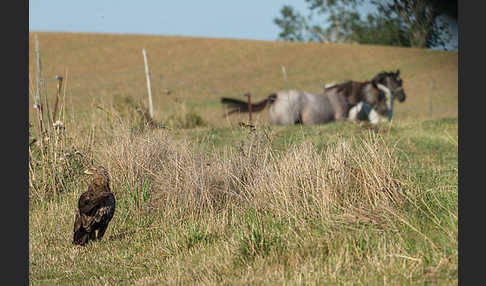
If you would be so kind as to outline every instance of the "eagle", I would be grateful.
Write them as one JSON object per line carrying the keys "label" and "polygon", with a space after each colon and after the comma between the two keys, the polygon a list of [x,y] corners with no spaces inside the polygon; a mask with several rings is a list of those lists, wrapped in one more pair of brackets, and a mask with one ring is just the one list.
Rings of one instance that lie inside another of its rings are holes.
{"label": "eagle", "polygon": [[111,191],[109,186],[110,180],[108,172],[103,166],[96,166],[87,169],[84,173],[92,176],[92,180],[86,192],[82,193],[78,200],[78,207],[75,216],[74,229],[73,244],[78,245],[86,245],[91,240],[98,240],[102,238],[114,214],[116,201],[114,195]]}

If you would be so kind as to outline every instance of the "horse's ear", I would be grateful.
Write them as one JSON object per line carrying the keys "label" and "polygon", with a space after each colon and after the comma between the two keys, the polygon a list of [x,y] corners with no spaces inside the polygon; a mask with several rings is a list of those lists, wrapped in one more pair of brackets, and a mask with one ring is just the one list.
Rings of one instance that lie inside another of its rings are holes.
{"label": "horse's ear", "polygon": [[396,75],[397,76],[399,76],[400,72],[399,68],[398,70],[397,68]]}
{"label": "horse's ear", "polygon": [[372,86],[377,89],[378,89],[377,83],[377,79],[375,78],[374,77],[371,81]]}

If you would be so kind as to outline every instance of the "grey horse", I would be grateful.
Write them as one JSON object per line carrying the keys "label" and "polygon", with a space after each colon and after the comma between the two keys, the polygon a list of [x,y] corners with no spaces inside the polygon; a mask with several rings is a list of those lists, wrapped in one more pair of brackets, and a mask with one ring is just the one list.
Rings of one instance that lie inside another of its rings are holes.
{"label": "grey horse", "polygon": [[[351,81],[346,81],[324,89],[320,94],[313,94],[296,90],[291,90],[281,91],[269,95],[266,99],[251,105],[252,111],[256,112],[264,110],[267,105],[269,105],[269,118],[272,124],[279,125],[302,124],[321,124],[333,121],[340,121],[347,120],[350,108],[363,101],[370,105],[380,114],[385,115],[387,112],[386,99],[384,94],[378,88],[376,82],[370,81],[361,82]],[[220,102],[233,108],[225,116],[238,112],[248,112],[248,103],[244,101],[236,99],[223,97]]]}

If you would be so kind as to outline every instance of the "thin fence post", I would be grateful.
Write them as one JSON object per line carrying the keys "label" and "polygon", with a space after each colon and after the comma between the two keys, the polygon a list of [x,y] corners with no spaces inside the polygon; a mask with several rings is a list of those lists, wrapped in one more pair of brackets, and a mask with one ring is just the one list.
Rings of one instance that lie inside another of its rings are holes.
{"label": "thin fence post", "polygon": [[56,76],[56,80],[58,80],[57,89],[56,99],[53,114],[53,123],[57,122],[56,121],[56,116],[58,108],[59,99],[60,97],[60,93],[62,86],[63,77],[61,76]]}
{"label": "thin fence post", "polygon": [[285,66],[282,65],[282,70],[284,81],[287,82],[287,75]]}
{"label": "thin fence post", "polygon": [[[37,35],[35,35],[35,44],[37,60],[37,89],[35,97],[35,107],[37,108],[38,112],[39,127],[39,131],[42,136],[43,132],[43,111],[41,99],[41,61],[40,54],[39,43]],[[42,138],[41,141],[43,140]]]}
{"label": "thin fence post", "polygon": [[288,80],[288,76],[287,74],[286,67],[283,65],[281,66],[282,72],[284,83],[284,85],[286,89],[290,89],[290,84]]}
{"label": "thin fence post", "polygon": [[144,47],[143,52],[144,59],[145,65],[145,70],[147,82],[148,95],[149,99],[149,110],[152,121],[154,118],[154,114],[152,102],[152,97],[150,79],[150,75],[147,58],[146,51]]}
{"label": "thin fence post", "polygon": [[65,112],[65,107],[66,101],[65,96],[66,98],[66,89],[68,81],[67,82],[68,76],[68,71],[67,68],[64,72],[64,76],[62,78],[64,79],[65,76],[66,80],[63,87],[63,97],[60,103],[59,112],[59,119],[62,121],[64,121],[65,115],[64,110]]}
{"label": "thin fence post", "polygon": [[50,116],[50,112],[47,93],[47,85],[45,80],[41,80],[41,86],[45,87],[44,88],[44,90],[45,98],[44,96],[46,110],[46,114],[48,121],[48,128],[45,129],[50,129],[52,128],[52,124]]}

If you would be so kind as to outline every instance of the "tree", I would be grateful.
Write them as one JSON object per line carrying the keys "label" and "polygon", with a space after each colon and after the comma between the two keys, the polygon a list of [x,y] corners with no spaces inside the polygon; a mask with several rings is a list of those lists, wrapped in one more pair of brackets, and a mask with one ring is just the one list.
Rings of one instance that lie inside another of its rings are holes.
{"label": "tree", "polygon": [[367,18],[368,21],[362,21],[360,24],[353,27],[354,34],[356,35],[356,42],[363,44],[373,44],[397,46],[412,46],[406,31],[397,19],[386,19],[382,17],[377,17],[369,14]]}
{"label": "tree", "polygon": [[377,7],[379,14],[386,19],[398,19],[403,26],[406,27],[407,33],[412,46],[422,48],[426,48],[439,43],[440,39],[440,34],[445,27],[439,24],[436,20],[440,14],[440,10],[430,2],[426,0],[372,0],[372,3]]}
{"label": "tree", "polygon": [[[323,0],[313,1],[305,0],[309,5],[312,14],[306,17],[295,11],[291,6],[285,5],[281,10],[281,18],[275,18],[274,23],[278,25],[283,31],[278,35],[280,39],[292,41],[348,42],[351,39],[350,35],[351,27],[357,25],[353,22],[359,20],[359,14],[350,7],[355,7],[357,3],[364,0]],[[319,15],[328,12],[332,12],[328,20],[332,25],[325,30],[321,24],[312,23],[314,13]]]}
{"label": "tree", "polygon": [[282,30],[279,34],[279,38],[289,41],[305,41],[305,38],[303,34],[305,31],[304,24],[305,26],[305,19],[298,13],[296,13],[292,7],[285,4],[281,10],[282,18],[280,19],[278,18],[274,19],[274,23],[278,25]]}
{"label": "tree", "polygon": [[[274,19],[275,23],[283,29],[278,38],[285,40],[300,41],[318,41],[325,42],[329,41],[338,43],[353,42],[368,44],[411,46],[423,48],[445,44],[441,36],[444,32],[447,25],[436,20],[441,13],[446,13],[457,16],[457,2],[454,7],[451,0],[445,3],[437,0],[368,0],[375,10],[362,19],[359,12],[358,7],[366,2],[363,0],[305,0],[308,4],[310,15],[305,17],[296,12],[291,6],[285,6],[281,11],[281,18]],[[323,24],[312,23],[315,16],[327,15]]]}

